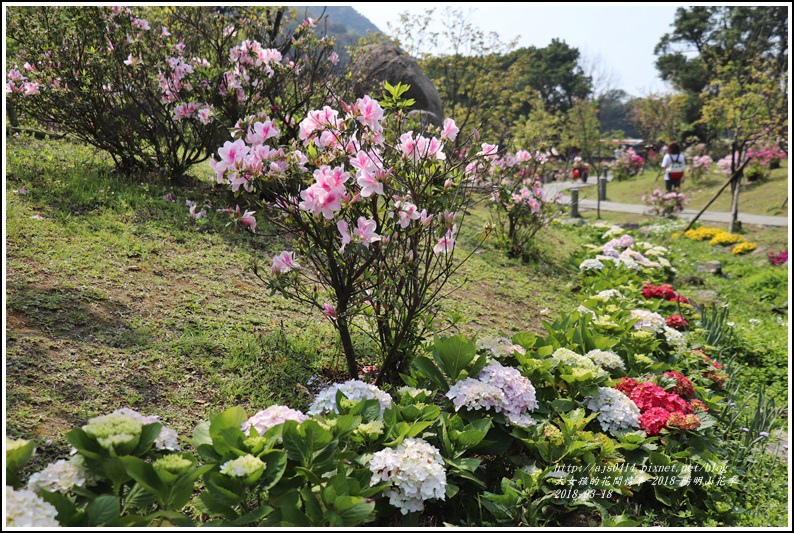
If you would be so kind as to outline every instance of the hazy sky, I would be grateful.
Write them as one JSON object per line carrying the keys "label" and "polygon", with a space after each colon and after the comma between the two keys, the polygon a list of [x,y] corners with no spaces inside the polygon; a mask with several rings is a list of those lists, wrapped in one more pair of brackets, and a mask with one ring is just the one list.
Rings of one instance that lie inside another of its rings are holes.
{"label": "hazy sky", "polygon": [[665,92],[670,89],[657,75],[653,50],[663,34],[671,31],[676,8],[687,4],[658,3],[654,4],[601,4],[487,3],[461,3],[453,4],[431,3],[350,3],[358,12],[365,16],[383,32],[389,33],[387,23],[396,21],[398,13],[407,12],[421,14],[428,7],[438,7],[437,12],[448,6],[459,7],[471,13],[470,21],[485,32],[497,32],[505,42],[520,35],[518,47],[528,46],[545,47],[556,37],[577,49],[586,57],[598,59],[605,70],[612,73],[618,87],[635,96],[643,96],[652,92]]}

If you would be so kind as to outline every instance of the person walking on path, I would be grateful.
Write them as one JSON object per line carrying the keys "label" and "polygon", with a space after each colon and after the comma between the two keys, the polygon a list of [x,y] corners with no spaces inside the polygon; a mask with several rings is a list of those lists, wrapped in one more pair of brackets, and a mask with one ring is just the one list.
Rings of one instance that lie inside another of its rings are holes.
{"label": "person walking on path", "polygon": [[674,190],[679,190],[684,177],[685,159],[678,142],[671,142],[668,147],[667,152],[664,156],[661,165],[662,169],[665,169],[665,186],[668,193]]}

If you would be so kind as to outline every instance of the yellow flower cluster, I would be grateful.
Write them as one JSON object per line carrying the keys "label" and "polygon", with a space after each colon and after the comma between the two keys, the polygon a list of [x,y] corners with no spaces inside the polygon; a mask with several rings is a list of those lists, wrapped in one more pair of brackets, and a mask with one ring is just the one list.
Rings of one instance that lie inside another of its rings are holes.
{"label": "yellow flower cluster", "polygon": [[715,228],[699,227],[701,228],[687,230],[684,234],[684,237],[688,238],[688,239],[700,241],[713,239],[717,235],[721,233],[725,233],[723,229]]}
{"label": "yellow flower cluster", "polygon": [[744,242],[744,238],[740,235],[736,234],[732,234],[724,231],[721,231],[713,237],[710,242],[711,245],[727,245]]}
{"label": "yellow flower cluster", "polygon": [[744,242],[735,246],[732,250],[732,254],[737,256],[753,251],[756,247],[756,243]]}

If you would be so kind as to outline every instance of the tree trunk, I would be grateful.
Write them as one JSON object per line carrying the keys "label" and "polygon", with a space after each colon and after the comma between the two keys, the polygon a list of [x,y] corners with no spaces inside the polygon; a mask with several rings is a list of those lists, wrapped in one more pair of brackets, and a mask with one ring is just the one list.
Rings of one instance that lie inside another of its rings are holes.
{"label": "tree trunk", "polygon": [[732,202],[731,219],[729,227],[729,233],[734,233],[735,228],[737,223],[738,215],[738,205],[740,186],[742,175],[740,172],[735,178],[735,182],[733,186],[733,195]]}
{"label": "tree trunk", "polygon": [[347,364],[350,379],[356,379],[358,375],[358,365],[356,361],[355,353],[348,323],[346,318],[340,313],[337,318],[337,328],[339,332]]}

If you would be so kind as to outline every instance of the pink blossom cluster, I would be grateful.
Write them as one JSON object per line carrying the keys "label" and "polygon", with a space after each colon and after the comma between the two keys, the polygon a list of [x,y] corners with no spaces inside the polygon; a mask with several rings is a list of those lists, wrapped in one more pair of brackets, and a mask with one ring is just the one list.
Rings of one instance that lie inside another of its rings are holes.
{"label": "pink blossom cluster", "polygon": [[646,203],[649,207],[648,213],[659,216],[671,216],[683,210],[690,200],[684,193],[674,191],[666,193],[662,193],[659,189],[655,189],[651,194],[642,196],[642,201]]}
{"label": "pink blossom cluster", "polygon": [[[10,69],[7,75],[6,90],[7,93],[16,93],[25,96],[35,95],[40,93],[40,83],[28,81],[28,78],[17,69]],[[32,70],[28,62],[24,64],[31,70]]]}
{"label": "pink blossom cluster", "polygon": [[713,163],[713,159],[708,155],[704,155],[696,156],[692,159],[692,166],[695,168],[706,168],[710,167]]}
{"label": "pink blossom cluster", "polygon": [[757,147],[748,151],[746,155],[749,158],[757,162],[763,166],[767,166],[774,159],[786,159],[788,154],[777,145],[773,145],[768,147]]}

